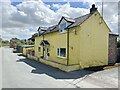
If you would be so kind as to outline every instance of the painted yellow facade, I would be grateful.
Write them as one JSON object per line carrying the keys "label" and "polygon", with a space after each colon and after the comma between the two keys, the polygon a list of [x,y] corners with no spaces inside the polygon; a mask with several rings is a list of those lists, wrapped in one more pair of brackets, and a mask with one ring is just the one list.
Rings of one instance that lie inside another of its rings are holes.
{"label": "painted yellow facade", "polygon": [[27,56],[25,55],[27,55],[27,50],[34,50],[36,48],[33,46],[27,46],[23,47],[23,55]]}
{"label": "painted yellow facade", "polygon": [[[108,63],[108,39],[109,41],[108,36],[110,31],[108,27],[106,25],[104,21],[103,20],[101,24],[100,25],[101,17],[99,13],[100,12],[95,12],[93,15],[82,24],[80,26],[73,28],[70,29],[70,46],[69,48],[70,52],[69,53],[70,57],[69,59],[70,62],[68,63],[73,64],[79,63],[80,67],[82,68],[94,66],[107,65]],[[77,31],[77,35],[71,32],[73,30],[76,29]],[[73,49],[70,48],[72,47]]]}
{"label": "painted yellow facade", "polygon": [[[40,62],[47,64],[65,71],[70,71],[84,68],[89,67],[96,66],[107,65],[108,63],[108,36],[110,31],[108,27],[104,21],[101,17],[98,11],[97,11],[92,15],[80,25],[67,29],[67,32],[63,33],[60,33],[59,31],[47,33],[40,36],[36,36],[35,39],[35,56],[38,57]],[[66,48],[66,57],[59,57],[57,54],[57,49],[59,48]],[[51,44],[46,46],[41,46],[40,44],[43,39],[48,41]],[[46,60],[46,47],[48,47],[48,51],[49,55]],[[38,51],[38,47],[40,47],[40,52]],[[41,56],[44,56],[42,59]],[[43,49],[44,47],[44,51]]]}

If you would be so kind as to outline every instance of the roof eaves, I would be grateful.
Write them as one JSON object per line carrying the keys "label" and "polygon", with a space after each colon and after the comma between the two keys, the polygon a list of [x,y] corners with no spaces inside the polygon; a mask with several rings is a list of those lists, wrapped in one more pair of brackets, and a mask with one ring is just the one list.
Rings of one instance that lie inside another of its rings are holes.
{"label": "roof eaves", "polygon": [[[62,20],[62,19],[65,19],[67,22],[74,23],[75,21],[72,18],[64,17],[63,15],[58,24],[58,26]],[[71,19],[71,20],[68,20],[68,19]],[[73,21],[71,21],[72,19]],[[68,19],[67,18],[68,18]]]}
{"label": "roof eaves", "polygon": [[[63,18],[68,22],[73,23],[76,21],[74,19],[66,17]],[[70,21],[70,19],[71,19],[71,20]]]}
{"label": "roof eaves", "polygon": [[119,34],[115,34],[110,32],[109,35],[118,36],[119,36]]}

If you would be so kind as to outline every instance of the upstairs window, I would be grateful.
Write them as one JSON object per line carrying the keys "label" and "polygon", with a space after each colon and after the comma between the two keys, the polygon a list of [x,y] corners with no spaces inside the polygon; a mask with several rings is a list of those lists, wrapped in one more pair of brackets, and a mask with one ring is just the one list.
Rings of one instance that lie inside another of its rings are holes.
{"label": "upstairs window", "polygon": [[66,25],[66,23],[62,23],[61,25],[60,23],[60,32],[65,32],[66,30],[65,31]]}

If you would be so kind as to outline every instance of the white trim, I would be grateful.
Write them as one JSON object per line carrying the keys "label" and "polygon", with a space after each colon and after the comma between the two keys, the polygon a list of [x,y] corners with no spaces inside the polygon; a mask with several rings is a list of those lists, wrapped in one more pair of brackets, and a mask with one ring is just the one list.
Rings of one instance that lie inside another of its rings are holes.
{"label": "white trim", "polygon": [[[67,54],[65,51],[65,55],[66,53],[65,57],[61,56],[60,55],[60,50],[61,48],[57,48],[57,57],[60,58],[66,58]],[[58,49],[59,49],[59,53],[58,54]],[[65,49],[66,51],[66,48]]]}
{"label": "white trim", "polygon": [[66,57],[58,56],[56,57],[66,59]]}
{"label": "white trim", "polygon": [[66,30],[65,30],[59,33],[63,34],[67,32]]}

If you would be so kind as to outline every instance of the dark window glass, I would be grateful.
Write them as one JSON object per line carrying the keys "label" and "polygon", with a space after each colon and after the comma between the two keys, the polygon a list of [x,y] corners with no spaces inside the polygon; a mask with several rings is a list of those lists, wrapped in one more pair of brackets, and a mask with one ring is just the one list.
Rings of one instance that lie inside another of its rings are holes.
{"label": "dark window glass", "polygon": [[60,25],[60,32],[64,32],[66,27],[66,23],[64,23]]}
{"label": "dark window glass", "polygon": [[42,47],[38,47],[38,52],[40,52],[41,48]]}
{"label": "dark window glass", "polygon": [[66,57],[66,48],[60,48],[60,56],[65,57]]}

